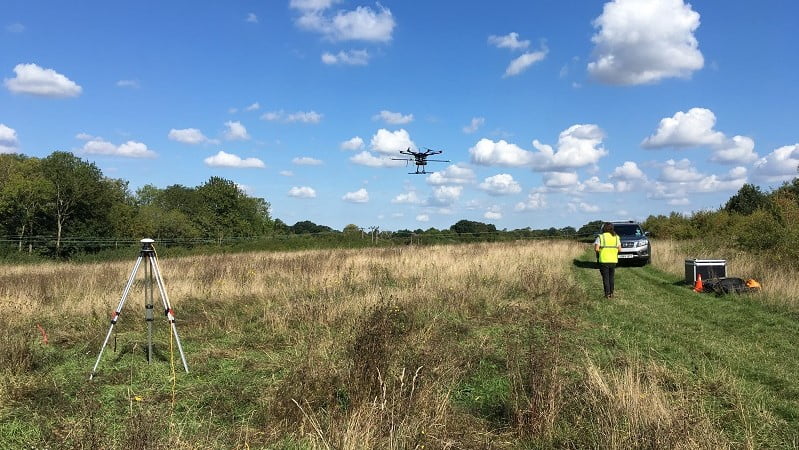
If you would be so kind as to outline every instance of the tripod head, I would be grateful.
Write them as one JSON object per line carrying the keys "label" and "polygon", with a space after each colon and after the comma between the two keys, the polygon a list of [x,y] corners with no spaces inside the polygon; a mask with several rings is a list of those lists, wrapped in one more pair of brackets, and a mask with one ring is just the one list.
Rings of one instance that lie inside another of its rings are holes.
{"label": "tripod head", "polygon": [[154,240],[149,238],[145,238],[140,240],[140,242],[142,245],[141,252],[153,252],[154,250],[153,246]]}

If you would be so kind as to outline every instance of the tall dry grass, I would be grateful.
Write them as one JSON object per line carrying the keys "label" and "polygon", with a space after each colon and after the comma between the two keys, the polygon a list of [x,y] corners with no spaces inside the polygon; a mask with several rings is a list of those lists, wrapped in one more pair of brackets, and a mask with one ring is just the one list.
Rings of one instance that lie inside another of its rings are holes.
{"label": "tall dry grass", "polygon": [[625,365],[616,369],[602,371],[589,359],[586,364],[587,406],[592,412],[591,416],[597,423],[595,431],[604,448],[615,449],[644,448],[695,449],[710,448],[719,449],[730,448],[730,443],[716,430],[711,421],[702,410],[699,394],[684,390],[665,389],[663,385],[674,384],[665,368],[651,362],[630,361]]}
{"label": "tall dry grass", "polygon": [[795,281],[799,279],[799,271],[776,265],[765,256],[758,256],[737,250],[714,248],[708,248],[698,241],[685,241],[665,240],[658,239],[653,242],[652,265],[660,270],[680,276],[684,275],[685,259],[723,259],[727,261],[727,276],[741,278],[745,280],[752,278],[761,283],[762,289],[762,294],[759,298],[765,302],[795,309],[799,308],[799,284]]}
{"label": "tall dry grass", "polygon": [[[276,366],[253,360],[254,370],[283,372],[281,381],[261,385],[256,393],[262,408],[244,425],[241,434],[266,441],[293,434],[319,448],[407,448],[411,441],[446,448],[457,441],[480,445],[492,436],[489,423],[458,412],[451,400],[451,389],[488,350],[487,337],[477,338],[452,323],[529,321],[544,309],[574,301],[582,294],[570,277],[570,262],[584,250],[579,244],[561,241],[348,250],[324,250],[280,253],[251,253],[199,256],[160,260],[160,265],[194,374],[210,376],[219,360],[248,360],[247,352],[264,352]],[[20,342],[38,338],[33,324],[43,323],[52,340],[63,345],[82,345],[88,353],[94,353],[108,325],[107,319],[117,304],[136,257],[127,262],[95,264],[50,264],[0,267],[0,322],[7,324],[7,342]],[[120,333],[143,320],[142,274],[140,270],[117,327]],[[201,344],[192,338],[227,335],[235,336],[246,345],[238,348]],[[543,406],[526,400],[531,381],[523,363],[526,376],[516,375],[519,404]],[[24,373],[36,364],[26,360],[25,344],[14,352],[21,358],[15,362]],[[179,447],[194,447],[199,442],[181,438],[172,442]],[[221,398],[214,414],[225,414],[226,400]],[[484,339],[463,345],[458,339]],[[99,371],[109,370],[106,357]],[[141,339],[141,324],[133,335]]]}

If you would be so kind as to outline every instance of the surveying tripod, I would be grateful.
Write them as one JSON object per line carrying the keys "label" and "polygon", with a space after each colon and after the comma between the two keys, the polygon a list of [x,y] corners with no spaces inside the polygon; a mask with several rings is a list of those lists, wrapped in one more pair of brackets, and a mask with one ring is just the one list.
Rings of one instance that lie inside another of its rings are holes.
{"label": "surveying tripod", "polygon": [[164,309],[164,313],[170,324],[185,371],[189,372],[185,357],[176,327],[174,314],[169,301],[161,274],[159,269],[155,250],[153,246],[154,240],[146,238],[141,240],[142,247],[138,258],[124,288],[120,301],[111,319],[111,324],[89,378],[90,381],[94,376],[115,325],[118,320],[125,302],[129,294],[140,266],[144,263],[145,319],[147,323],[148,344],[147,351],[147,357],[148,365],[152,360],[152,344],[153,300],[153,278],[156,283]]}

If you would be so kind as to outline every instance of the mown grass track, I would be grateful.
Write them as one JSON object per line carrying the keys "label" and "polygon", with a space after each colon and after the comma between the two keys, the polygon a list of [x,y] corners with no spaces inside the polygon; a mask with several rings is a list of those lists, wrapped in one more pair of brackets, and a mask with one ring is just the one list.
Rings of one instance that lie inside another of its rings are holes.
{"label": "mown grass track", "polygon": [[588,252],[574,262],[574,273],[594,301],[594,305],[581,314],[588,325],[580,338],[588,353],[603,367],[611,367],[619,362],[638,359],[664,366],[675,385],[687,390],[701,406],[717,429],[722,430],[732,445],[796,448],[799,443],[799,356],[795,347],[799,339],[799,321],[795,315],[763,304],[756,294],[719,296],[695,293],[676,276],[663,273],[650,267],[617,267],[615,299],[603,299],[601,280],[598,270],[592,268],[593,252]]}

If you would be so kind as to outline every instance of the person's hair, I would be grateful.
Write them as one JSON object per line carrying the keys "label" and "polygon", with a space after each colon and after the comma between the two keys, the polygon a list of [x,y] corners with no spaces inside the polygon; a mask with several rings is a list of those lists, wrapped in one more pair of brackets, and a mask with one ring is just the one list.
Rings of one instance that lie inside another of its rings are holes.
{"label": "person's hair", "polygon": [[614,236],[616,235],[614,228],[612,223],[605,223],[602,228],[602,232],[605,233],[609,233]]}

